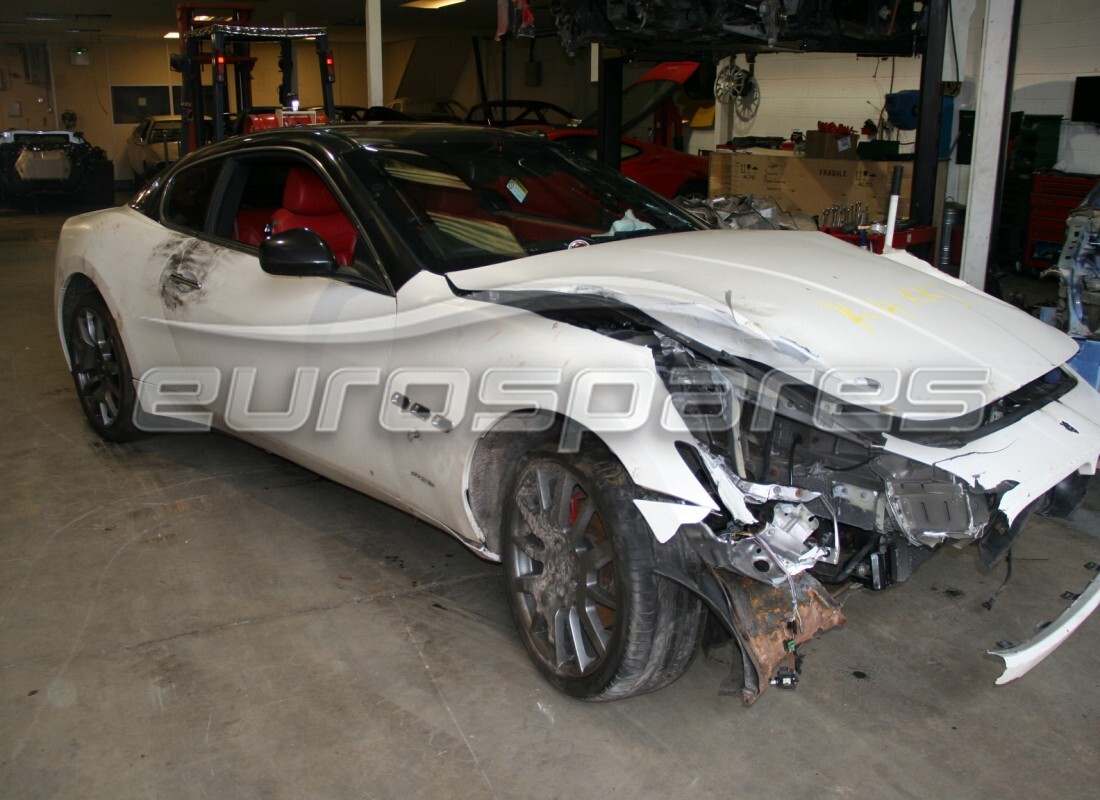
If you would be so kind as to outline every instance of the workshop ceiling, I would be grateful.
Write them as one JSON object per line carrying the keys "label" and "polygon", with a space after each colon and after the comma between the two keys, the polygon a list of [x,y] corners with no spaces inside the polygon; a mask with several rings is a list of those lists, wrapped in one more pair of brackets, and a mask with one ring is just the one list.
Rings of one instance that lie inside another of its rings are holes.
{"label": "workshop ceiling", "polygon": [[[5,0],[0,6],[0,41],[43,41],[51,39],[69,39],[85,42],[107,39],[158,39],[176,27],[176,3],[169,0],[149,0],[145,2],[130,0]],[[468,0],[436,9],[411,8],[404,5],[410,0],[382,0],[383,40],[391,41],[440,35],[493,35],[496,29],[496,2],[492,0]],[[274,26],[282,24],[286,14],[294,14],[294,25],[328,27],[330,39],[337,41],[361,40],[364,34],[365,0],[252,0],[245,4],[253,6],[252,24]]]}

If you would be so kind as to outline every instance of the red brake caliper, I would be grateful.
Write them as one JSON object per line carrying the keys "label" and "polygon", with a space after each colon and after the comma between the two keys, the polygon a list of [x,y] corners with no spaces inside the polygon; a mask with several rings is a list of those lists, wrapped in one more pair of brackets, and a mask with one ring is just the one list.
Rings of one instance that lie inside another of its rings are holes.
{"label": "red brake caliper", "polygon": [[574,525],[579,516],[582,505],[587,496],[580,488],[575,489],[570,498],[569,515],[569,524],[571,528]]}

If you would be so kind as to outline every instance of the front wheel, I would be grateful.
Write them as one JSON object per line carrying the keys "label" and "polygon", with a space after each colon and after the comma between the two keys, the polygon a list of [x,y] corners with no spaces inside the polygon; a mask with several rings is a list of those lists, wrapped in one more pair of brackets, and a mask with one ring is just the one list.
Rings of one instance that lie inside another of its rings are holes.
{"label": "front wheel", "polygon": [[588,700],[613,700],[658,689],[674,681],[687,669],[697,652],[704,612],[698,598],[678,584],[657,575],[654,569],[665,563],[682,564],[677,540],[663,545],[656,541],[634,504],[633,486],[622,466],[603,450],[578,454],[532,453],[519,463],[507,504],[502,549],[506,585],[513,616],[530,657],[548,680],[565,693]]}
{"label": "front wheel", "polygon": [[95,431],[107,441],[120,442],[133,438],[138,433],[133,420],[136,398],[130,369],[122,341],[110,312],[98,294],[91,292],[80,296],[68,320],[67,337],[71,371],[84,413]]}

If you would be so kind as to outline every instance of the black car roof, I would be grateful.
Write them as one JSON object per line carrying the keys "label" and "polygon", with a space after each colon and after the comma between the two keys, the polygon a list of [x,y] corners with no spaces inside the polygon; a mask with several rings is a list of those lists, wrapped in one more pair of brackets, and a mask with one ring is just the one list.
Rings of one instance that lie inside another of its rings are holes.
{"label": "black car roof", "polygon": [[302,126],[265,130],[229,138],[221,142],[201,148],[195,154],[218,155],[253,147],[287,144],[309,151],[344,152],[366,146],[380,147],[440,143],[496,142],[504,138],[532,141],[536,138],[526,134],[472,125],[440,123],[371,122],[353,123],[316,126]]}

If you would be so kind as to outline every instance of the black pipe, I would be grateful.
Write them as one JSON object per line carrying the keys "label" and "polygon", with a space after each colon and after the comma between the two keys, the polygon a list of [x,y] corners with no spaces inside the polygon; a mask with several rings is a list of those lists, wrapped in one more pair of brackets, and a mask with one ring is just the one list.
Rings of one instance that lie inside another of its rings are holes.
{"label": "black pipe", "polygon": [[326,116],[330,122],[335,120],[334,94],[333,85],[335,78],[335,64],[330,74],[328,61],[330,54],[327,35],[316,37],[316,47],[321,81],[323,105]]}
{"label": "black pipe", "polygon": [[501,100],[506,102],[509,98],[510,68],[510,37],[506,35],[501,38]]}
{"label": "black pipe", "polygon": [[[213,135],[214,141],[219,142],[225,139],[225,119],[223,115],[228,106],[227,100],[226,69],[224,58],[226,51],[224,33],[215,33],[212,39],[212,67],[214,107],[212,114],[213,120]],[[201,129],[204,125],[204,119],[200,115],[194,124]],[[222,64],[218,63],[218,59],[223,59]]]}
{"label": "black pipe", "polygon": [[479,102],[484,103],[488,102],[488,98],[479,39],[476,36],[471,38],[475,63],[476,78],[480,100]]}
{"label": "black pipe", "polygon": [[927,35],[921,66],[920,101],[909,216],[915,225],[933,225],[943,99],[943,86],[942,75],[945,52],[948,0],[930,0],[925,4],[928,11]]}
{"label": "black pipe", "polygon": [[624,61],[622,57],[600,59],[599,67],[598,104],[600,112],[600,123],[598,133],[598,152],[599,160],[610,168],[617,170],[621,169],[622,101]]}
{"label": "black pipe", "polygon": [[869,538],[867,543],[850,559],[842,570],[837,575],[828,577],[829,583],[839,583],[847,579],[852,573],[861,561],[869,555],[871,551],[879,542],[880,536],[872,534]]}

